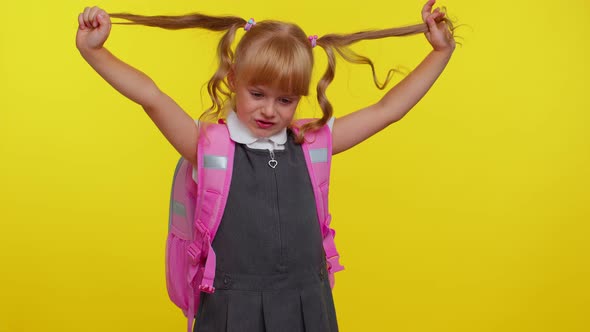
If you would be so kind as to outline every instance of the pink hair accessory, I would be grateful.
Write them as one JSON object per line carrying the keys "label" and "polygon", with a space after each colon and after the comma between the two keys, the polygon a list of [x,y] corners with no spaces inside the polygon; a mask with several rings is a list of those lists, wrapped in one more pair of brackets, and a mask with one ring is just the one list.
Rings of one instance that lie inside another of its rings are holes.
{"label": "pink hair accessory", "polygon": [[247,22],[244,28],[244,30],[249,31],[252,26],[256,25],[256,23],[254,19],[252,18],[250,18]]}
{"label": "pink hair accessory", "polygon": [[308,38],[311,43],[312,47],[312,48],[316,46],[317,45],[317,41],[318,37],[317,35],[310,35]]}

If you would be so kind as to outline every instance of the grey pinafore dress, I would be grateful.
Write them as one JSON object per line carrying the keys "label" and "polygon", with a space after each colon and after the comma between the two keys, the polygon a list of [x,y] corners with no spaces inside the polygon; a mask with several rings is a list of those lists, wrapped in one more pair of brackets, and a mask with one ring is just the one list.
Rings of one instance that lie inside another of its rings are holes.
{"label": "grey pinafore dress", "polygon": [[301,146],[294,143],[292,133],[288,131],[288,139],[283,150],[273,151],[278,164],[274,169],[269,166],[270,154],[268,150],[251,149],[245,145],[236,143],[233,174],[228,199],[222,220],[212,245],[217,257],[217,268],[214,283],[215,293],[201,293],[201,302],[193,332],[337,332],[338,328],[332,294],[329,284],[320,228],[318,223],[313,192]]}

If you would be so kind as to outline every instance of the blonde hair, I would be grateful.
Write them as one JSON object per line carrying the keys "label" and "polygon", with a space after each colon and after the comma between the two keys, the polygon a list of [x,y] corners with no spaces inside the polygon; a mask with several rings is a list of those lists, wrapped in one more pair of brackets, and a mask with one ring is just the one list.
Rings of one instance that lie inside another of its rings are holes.
{"label": "blonde hair", "polygon": [[[218,44],[217,48],[219,67],[207,84],[207,89],[213,105],[201,114],[201,119],[214,121],[224,117],[225,103],[232,100],[232,94],[228,80],[228,75],[232,69],[236,79],[252,84],[276,84],[281,90],[303,96],[308,95],[314,61],[311,44],[303,30],[295,24],[269,20],[258,22],[241,38],[234,53],[231,47],[237,31],[248,23],[245,19],[233,16],[210,16],[196,13],[179,16],[146,16],[123,13],[110,13],[111,17],[124,19],[130,21],[113,24],[138,24],[169,29],[201,28],[213,31],[225,31]],[[317,98],[323,116],[300,127],[296,139],[299,144],[303,141],[306,131],[314,131],[324,126],[333,114],[333,109],[326,95],[326,90],[335,77],[336,53],[350,63],[370,65],[375,85],[380,89],[384,89],[391,79],[394,70],[390,70],[381,85],[377,78],[373,62],[368,58],[357,54],[348,47],[358,41],[410,35],[428,32],[426,23],[409,26],[379,30],[364,31],[348,34],[329,34],[319,37],[316,43],[323,48],[327,56],[328,64],[326,70],[317,85]],[[454,35],[453,23],[445,16],[444,20]]]}

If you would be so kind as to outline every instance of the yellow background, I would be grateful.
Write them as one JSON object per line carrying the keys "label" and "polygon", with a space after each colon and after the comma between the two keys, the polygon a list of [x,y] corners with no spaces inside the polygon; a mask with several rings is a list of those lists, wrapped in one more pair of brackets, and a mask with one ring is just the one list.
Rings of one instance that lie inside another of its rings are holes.
{"label": "yellow background", "polygon": [[[464,38],[437,84],[405,118],[363,144],[333,159],[331,203],[338,245],[346,270],[338,274],[334,294],[341,331],[536,331],[590,331],[590,197],[590,147],[588,83],[590,54],[588,44],[590,5],[587,1],[485,1],[449,0],[444,2],[452,16],[467,25],[456,32]],[[112,12],[125,11],[142,14],[180,14],[194,11],[295,21],[310,35],[399,26],[420,21],[421,1],[278,1],[113,0],[90,3],[83,1],[11,1],[2,5],[0,27],[0,331],[184,331],[185,318],[167,297],[164,274],[164,250],[171,179],[178,155],[138,106],[118,94],[83,61],[74,44],[78,13],[87,5],[98,5]],[[195,118],[209,104],[202,86],[214,70],[216,34],[200,31],[169,31],[151,28],[114,26],[106,46],[123,60],[144,71]],[[369,69],[339,62],[335,83],[327,90],[339,116],[375,102],[383,94],[372,85]],[[375,60],[381,78],[389,67],[414,68],[431,50],[423,36],[358,43],[355,49]],[[302,103],[302,112],[319,113],[313,97]],[[318,75],[325,67],[324,53],[316,48]]]}

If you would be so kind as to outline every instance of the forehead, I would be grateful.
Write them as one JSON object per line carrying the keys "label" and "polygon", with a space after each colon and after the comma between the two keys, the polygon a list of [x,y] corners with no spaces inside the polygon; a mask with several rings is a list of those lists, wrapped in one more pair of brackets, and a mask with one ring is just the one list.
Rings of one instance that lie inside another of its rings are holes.
{"label": "forehead", "polygon": [[311,73],[313,62],[309,55],[304,52],[299,52],[292,46],[282,48],[272,44],[270,46],[264,47],[256,47],[252,46],[237,56],[235,63],[235,74],[237,79],[246,82],[250,85],[263,85],[269,87],[275,87],[285,92],[297,95],[307,95],[311,78]]}

